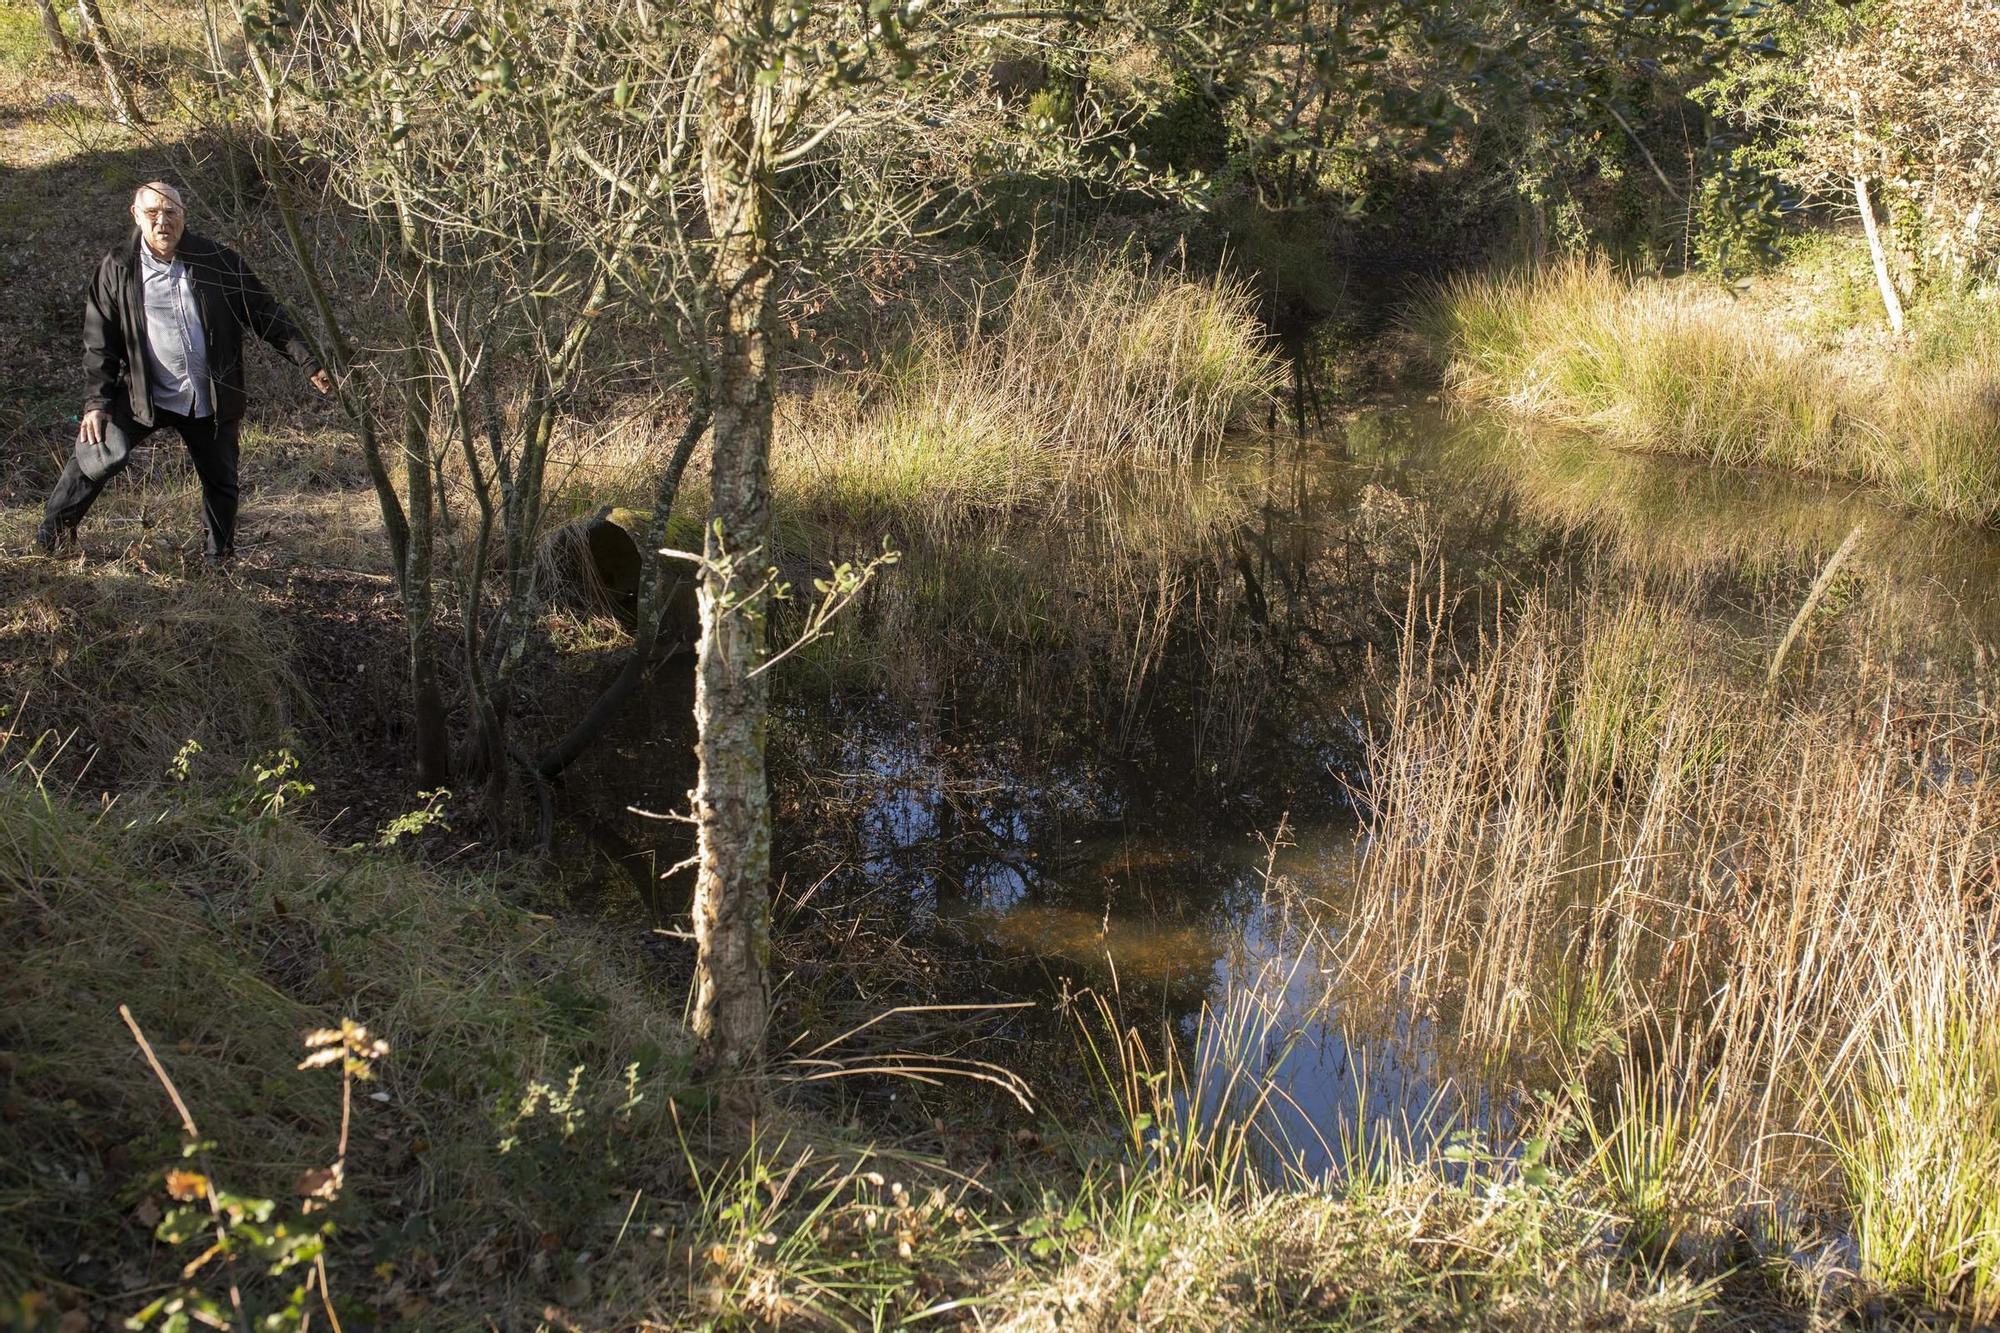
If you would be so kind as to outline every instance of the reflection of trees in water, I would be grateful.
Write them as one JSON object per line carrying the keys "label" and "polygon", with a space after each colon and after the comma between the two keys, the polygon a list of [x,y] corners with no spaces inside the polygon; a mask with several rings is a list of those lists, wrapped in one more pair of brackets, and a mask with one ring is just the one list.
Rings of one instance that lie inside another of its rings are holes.
{"label": "reflection of trees in water", "polygon": [[[1780,632],[1821,561],[1860,516],[1869,517],[1854,589],[1837,589],[1818,617],[1844,616],[1856,596],[1891,607],[1902,639],[1960,657],[1992,637],[1955,628],[1989,618],[1995,547],[1982,533],[1907,519],[1837,489],[1475,429],[1420,411],[1360,414],[1337,424],[1339,442],[1276,435],[1233,450],[1190,479],[1142,478],[1060,518],[990,520],[937,545],[919,545],[849,613],[813,669],[791,672],[773,749],[780,842],[795,886],[842,866],[847,890],[894,888],[917,911],[941,914],[1010,906],[1169,921],[1215,899],[1202,874],[1127,873],[1110,889],[1084,862],[1108,841],[1134,835],[1187,849],[1219,846],[1246,830],[1337,811],[1357,770],[1371,692],[1411,600],[1449,592],[1462,630],[1492,625],[1495,600],[1580,571],[1609,570],[1615,580],[1694,582],[1710,604],[1757,630],[1768,612]],[[661,689],[592,772],[575,775],[577,794],[642,857],[676,863],[675,828],[632,818],[624,807],[671,808],[687,778],[673,700]]]}
{"label": "reflection of trees in water", "polygon": [[[1663,591],[1698,619],[1704,660],[1742,653],[1757,672],[1825,558],[1861,516],[1871,523],[1861,580],[1818,613],[1891,626],[1905,616],[1908,643],[1942,643],[1983,603],[1955,592],[1937,565],[1990,568],[1990,543],[1960,529],[1921,526],[1832,490],[1600,454],[1537,456],[1507,437],[1466,437],[1436,418],[1405,414],[1346,422],[1342,447],[1274,438],[1218,462],[1193,487],[1136,489],[1058,527],[1016,522],[910,558],[848,629],[858,643],[894,643],[895,668],[846,682],[809,703],[798,689],[785,716],[778,781],[788,794],[783,850],[791,883],[872,900],[910,939],[942,945],[953,996],[1061,996],[1065,986],[1117,987],[1130,1011],[1167,1016],[1196,1069],[1210,1066],[1195,1016],[1296,955],[1245,902],[1257,858],[1245,833],[1341,796],[1334,772],[1357,763],[1369,701],[1412,600],[1445,599],[1446,663],[1526,592],[1551,583],[1609,595],[1612,606]],[[1381,1125],[1412,1114],[1410,1142],[1451,1123],[1502,1127],[1509,1102],[1490,1085],[1502,1072],[1455,1051],[1456,1013],[1413,1015],[1406,994],[1390,986],[1336,986],[1286,998],[1265,1042],[1287,1095],[1326,1124]],[[1555,1040],[1573,1045],[1589,1034],[1594,993],[1553,960],[1543,999]],[[1011,1021],[1024,1069],[1075,1059],[1074,1040],[1047,1007]],[[1315,895],[1339,891],[1326,865],[1297,871]]]}
{"label": "reflection of trees in water", "polygon": [[1414,567],[1442,559],[1458,585],[1478,585],[1491,570],[1547,558],[1546,535],[1519,533],[1507,498],[1403,461],[1413,439],[1429,424],[1401,419],[1336,452],[1322,441],[1272,437],[1215,462],[1200,476],[1165,485],[1141,478],[1087,510],[1050,519],[999,521],[940,546],[912,548],[897,575],[872,589],[830,656],[842,662],[878,658],[865,683],[888,694],[890,707],[934,721],[955,742],[984,745],[995,734],[1021,738],[1029,766],[1090,753],[1123,768],[1131,805],[1185,815],[1222,806],[1227,817],[1257,823],[1291,800],[1328,801],[1329,750],[1347,744],[1367,661],[1392,643]]}

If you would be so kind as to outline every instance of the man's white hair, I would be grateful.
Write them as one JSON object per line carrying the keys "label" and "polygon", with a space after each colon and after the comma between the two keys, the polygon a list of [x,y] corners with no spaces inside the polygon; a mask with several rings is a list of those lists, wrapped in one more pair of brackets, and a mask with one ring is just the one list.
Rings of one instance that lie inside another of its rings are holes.
{"label": "man's white hair", "polygon": [[135,208],[139,207],[143,196],[150,191],[168,200],[185,212],[186,205],[179,190],[171,184],[159,181],[151,181],[140,186],[135,192],[132,204]]}

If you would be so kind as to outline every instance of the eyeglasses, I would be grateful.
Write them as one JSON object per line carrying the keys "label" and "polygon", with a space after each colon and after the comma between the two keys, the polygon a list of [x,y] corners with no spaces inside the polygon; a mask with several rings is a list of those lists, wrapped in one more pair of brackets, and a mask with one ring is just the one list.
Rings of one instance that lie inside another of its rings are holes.
{"label": "eyeglasses", "polygon": [[181,209],[169,207],[163,208],[155,207],[138,210],[140,216],[149,221],[174,220],[181,218],[183,214]]}

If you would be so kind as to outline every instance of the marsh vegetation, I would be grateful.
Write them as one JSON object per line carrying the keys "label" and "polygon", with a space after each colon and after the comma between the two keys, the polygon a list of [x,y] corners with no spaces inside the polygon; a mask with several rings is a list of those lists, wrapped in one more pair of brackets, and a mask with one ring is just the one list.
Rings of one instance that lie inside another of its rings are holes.
{"label": "marsh vegetation", "polygon": [[1867,257],[1855,246],[1824,243],[1814,258],[1739,292],[1619,275],[1605,261],[1577,260],[1544,271],[1453,280],[1428,299],[1413,316],[1418,333],[1438,350],[1449,386],[1468,397],[1597,434],[1626,447],[1689,454],[1721,465],[1769,467],[1867,482],[1913,507],[1984,524],[2000,513],[2000,348],[1991,293],[1941,293],[1914,313],[1906,341],[1881,338],[1868,327],[1875,316],[1856,300]]}
{"label": "marsh vegetation", "polygon": [[[232,11],[112,3],[83,30],[54,9],[0,11],[0,158],[8,170],[0,611],[0,1311],[19,1328],[1325,1328],[1984,1327],[2000,1314],[2000,813],[1992,764],[2000,627],[2000,384],[1985,132],[1993,48],[1930,1],[1570,10],[1552,26],[1484,1],[1019,13],[978,4],[829,6],[385,6],[341,2]],[[141,457],[64,560],[21,555],[73,423],[67,280],[120,238],[128,186],[168,173],[314,324],[342,396],[298,406],[288,371],[267,376],[244,450],[247,530],[232,572],[189,559],[198,486],[170,444]]]}

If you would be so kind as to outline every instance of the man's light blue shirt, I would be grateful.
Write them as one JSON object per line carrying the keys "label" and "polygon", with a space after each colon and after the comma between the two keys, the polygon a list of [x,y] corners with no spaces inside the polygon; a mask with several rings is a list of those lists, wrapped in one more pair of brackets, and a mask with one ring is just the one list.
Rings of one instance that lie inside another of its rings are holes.
{"label": "man's light blue shirt", "polygon": [[143,278],[146,356],[151,402],[156,407],[195,419],[212,415],[205,344],[192,276],[179,258],[163,262],[141,241],[138,246]]}

